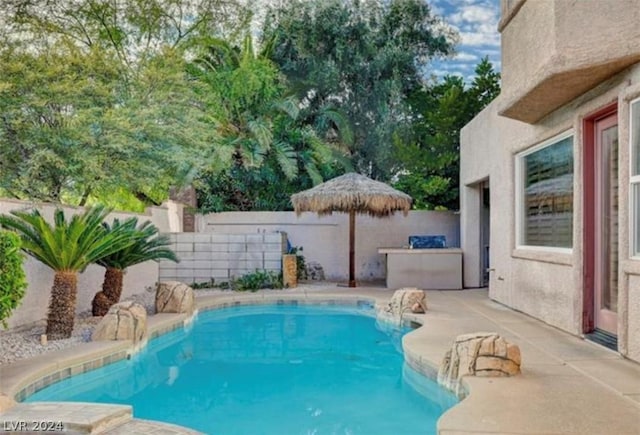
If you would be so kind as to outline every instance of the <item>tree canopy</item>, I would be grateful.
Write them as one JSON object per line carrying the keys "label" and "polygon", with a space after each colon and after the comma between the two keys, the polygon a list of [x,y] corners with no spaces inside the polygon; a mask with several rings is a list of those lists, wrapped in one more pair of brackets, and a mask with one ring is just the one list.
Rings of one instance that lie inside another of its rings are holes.
{"label": "tree canopy", "polygon": [[102,203],[114,208],[136,210],[166,200],[171,187],[195,186],[200,211],[290,209],[289,195],[351,170],[385,181],[413,195],[419,208],[457,208],[459,129],[499,93],[499,75],[485,58],[477,67],[475,79],[469,84],[456,77],[428,80],[431,61],[453,55],[457,34],[421,0],[292,0],[267,8],[258,30],[249,4],[242,0],[5,0],[0,31],[0,195],[78,205]]}
{"label": "tree canopy", "polygon": [[413,140],[404,140],[398,137],[394,139],[393,151],[396,168],[397,180],[394,186],[413,196],[416,208],[431,209],[450,209],[457,210],[459,206],[459,153],[460,147],[459,132],[478,113],[498,95],[500,88],[499,84],[500,74],[494,71],[489,59],[485,58],[476,67],[474,80],[468,86],[459,76],[447,76],[434,85],[417,90],[411,97],[412,106],[415,110],[414,135]]}
{"label": "tree canopy", "polygon": [[353,132],[349,147],[351,159],[357,170],[375,178],[387,179],[391,170],[390,145],[395,132],[411,129],[411,111],[406,98],[421,86],[424,69],[432,58],[452,54],[455,34],[438,18],[432,14],[427,3],[420,0],[394,0],[390,1],[366,0],[298,0],[284,3],[268,12],[263,34],[266,39],[275,38],[272,58],[281,68],[304,105],[301,116],[309,123],[327,132],[333,124],[324,114],[327,110],[344,114]]}
{"label": "tree canopy", "polygon": [[12,1],[6,2],[5,20],[12,31],[4,34],[0,54],[0,153],[8,157],[0,163],[0,190],[13,197],[84,204],[92,199],[107,203],[114,200],[114,191],[122,194],[125,207],[139,198],[144,204],[158,203],[167,198],[169,185],[180,185],[201,167],[224,166],[225,147],[216,147],[216,132],[212,129],[196,82],[190,81],[186,71],[186,56],[193,46],[214,31],[222,31],[223,23],[236,26],[240,7],[234,8],[233,17],[222,16],[234,2],[207,0],[179,1],[170,0],[113,2],[104,0],[66,1]]}

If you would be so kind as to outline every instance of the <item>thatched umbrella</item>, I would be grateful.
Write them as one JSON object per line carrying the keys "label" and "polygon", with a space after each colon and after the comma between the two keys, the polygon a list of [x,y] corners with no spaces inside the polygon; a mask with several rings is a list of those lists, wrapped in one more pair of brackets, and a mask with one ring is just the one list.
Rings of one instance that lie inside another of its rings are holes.
{"label": "thatched umbrella", "polygon": [[292,195],[291,200],[297,214],[307,211],[315,212],[321,215],[330,215],[333,211],[349,213],[349,287],[355,287],[355,213],[366,214],[377,217],[386,217],[397,211],[403,211],[406,217],[412,203],[412,197],[385,184],[356,173],[349,173],[330,180],[305,191]]}

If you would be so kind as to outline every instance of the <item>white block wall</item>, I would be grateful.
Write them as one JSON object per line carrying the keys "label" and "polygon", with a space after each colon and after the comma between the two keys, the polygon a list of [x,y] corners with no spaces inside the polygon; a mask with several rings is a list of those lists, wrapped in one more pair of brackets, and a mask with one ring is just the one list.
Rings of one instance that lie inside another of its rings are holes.
{"label": "white block wall", "polygon": [[178,281],[190,284],[210,281],[213,277],[216,283],[225,282],[232,277],[238,277],[259,270],[273,271],[280,272],[282,267],[281,259],[286,250],[286,233],[224,234],[212,233],[175,233],[169,235],[172,242],[172,248],[180,260],[178,264],[168,261],[161,261],[159,273],[160,281]]}
{"label": "white block wall", "polygon": [[[239,234],[280,231],[288,234],[289,241],[294,246],[303,248],[303,254],[307,262],[318,262],[323,268],[327,280],[345,281],[348,277],[349,251],[349,223],[348,214],[342,213],[319,217],[316,213],[303,213],[298,217],[295,212],[267,212],[226,212],[196,215],[197,229],[198,233],[218,233]],[[456,213],[448,211],[410,211],[406,217],[401,212],[387,218],[378,218],[361,215],[356,216],[355,255],[356,280],[373,280],[382,279],[386,277],[385,254],[378,254],[378,248],[408,246],[408,237],[412,235],[445,235],[448,247],[459,247],[459,217]]]}

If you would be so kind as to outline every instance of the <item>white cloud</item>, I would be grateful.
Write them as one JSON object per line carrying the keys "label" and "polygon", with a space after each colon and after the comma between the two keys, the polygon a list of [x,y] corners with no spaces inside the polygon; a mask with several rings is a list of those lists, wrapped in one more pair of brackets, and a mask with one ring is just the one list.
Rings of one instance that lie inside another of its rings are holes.
{"label": "white cloud", "polygon": [[439,16],[443,16],[445,13],[444,9],[436,4],[434,4],[430,5],[431,14]]}
{"label": "white cloud", "polygon": [[459,35],[458,53],[447,59],[435,60],[432,64],[432,68],[429,72],[438,77],[449,75],[461,76],[466,82],[471,82],[475,76],[474,70],[481,58],[488,56],[493,65],[495,70],[499,71],[501,66],[500,61],[500,38],[497,28],[500,15],[500,0],[427,0],[432,6],[432,10],[442,17]]}
{"label": "white cloud", "polygon": [[490,3],[474,0],[470,0],[461,5],[449,3],[450,7],[450,12],[446,19],[459,31],[462,45],[473,46],[498,46],[500,42],[499,35],[497,29],[499,14],[497,3]]}
{"label": "white cloud", "polygon": [[476,50],[476,51],[484,57],[484,56],[495,57],[500,57],[501,51],[497,48],[480,48]]}
{"label": "white cloud", "polygon": [[488,23],[497,24],[497,10],[488,7],[475,5],[465,6],[459,8],[458,11],[449,16],[449,21],[454,24],[471,23],[481,24],[482,23]]}
{"label": "white cloud", "polygon": [[447,63],[443,63],[440,67],[441,69],[452,70],[463,70],[465,69],[474,68],[474,64],[472,63],[468,63],[452,61],[452,62]]}
{"label": "white cloud", "polygon": [[454,58],[457,61],[475,61],[479,60],[479,56],[470,53],[464,52],[460,52],[459,54],[458,52]]}
{"label": "white cloud", "polygon": [[473,46],[498,46],[500,43],[500,39],[498,33],[469,32],[460,32],[461,42],[462,45]]}
{"label": "white cloud", "polygon": [[443,77],[449,75],[449,76],[453,76],[464,77],[464,75],[459,71],[452,71],[445,69],[434,69],[429,72],[438,77]]}

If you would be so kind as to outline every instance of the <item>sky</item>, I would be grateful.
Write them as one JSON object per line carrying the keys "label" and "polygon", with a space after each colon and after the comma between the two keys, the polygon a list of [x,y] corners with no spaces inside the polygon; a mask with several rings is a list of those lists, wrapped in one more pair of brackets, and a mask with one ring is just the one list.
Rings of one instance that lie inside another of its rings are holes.
{"label": "sky", "polygon": [[440,78],[446,74],[462,76],[466,81],[472,81],[474,74],[474,68],[483,57],[488,56],[497,71],[501,70],[500,45],[500,36],[497,29],[500,16],[500,0],[427,0],[431,7],[433,13],[443,17],[448,24],[456,29],[459,34],[460,40],[456,47],[457,54],[451,59],[433,61],[429,71]]}

